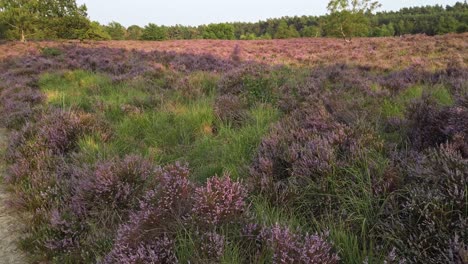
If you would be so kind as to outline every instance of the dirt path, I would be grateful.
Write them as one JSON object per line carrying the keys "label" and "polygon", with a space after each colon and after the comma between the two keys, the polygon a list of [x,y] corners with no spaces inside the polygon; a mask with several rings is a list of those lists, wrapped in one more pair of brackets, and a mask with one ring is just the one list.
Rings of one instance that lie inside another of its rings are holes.
{"label": "dirt path", "polygon": [[[21,264],[28,263],[26,256],[18,248],[17,244],[21,231],[21,221],[16,213],[5,204],[8,199],[8,195],[0,179],[0,264]],[[6,129],[0,128],[0,178],[5,171],[5,166],[3,158],[4,153],[7,143]]]}

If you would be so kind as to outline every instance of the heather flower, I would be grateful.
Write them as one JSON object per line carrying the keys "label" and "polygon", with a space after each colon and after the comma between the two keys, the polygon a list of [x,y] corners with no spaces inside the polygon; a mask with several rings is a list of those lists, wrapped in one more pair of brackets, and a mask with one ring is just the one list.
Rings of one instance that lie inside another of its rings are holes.
{"label": "heather flower", "polygon": [[237,222],[246,210],[246,201],[245,201],[247,193],[245,188],[240,183],[232,181],[229,175],[226,175],[222,178],[214,177],[209,179],[204,187],[200,187],[195,190],[194,199],[194,205],[192,211],[196,220],[204,224],[216,226],[228,223]]}
{"label": "heather flower", "polygon": [[75,179],[77,182],[75,189],[76,194],[73,198],[73,204],[76,212],[85,212],[88,210],[112,210],[123,211],[135,207],[142,194],[144,186],[151,181],[150,177],[154,176],[154,168],[150,162],[138,156],[128,156],[121,160],[116,160],[104,162],[97,164],[95,169],[90,176],[86,175],[80,175]]}
{"label": "heather flower", "polygon": [[237,126],[241,124],[245,119],[247,115],[247,105],[240,97],[233,95],[222,95],[216,99],[214,109],[215,115],[223,122],[229,123]]}
{"label": "heather flower", "polygon": [[450,258],[450,240],[459,233],[461,240],[466,239],[465,235],[468,225],[464,212],[466,208],[466,184],[468,180],[468,163],[455,148],[449,144],[442,146],[438,149],[427,151],[408,164],[406,181],[407,185],[397,194],[391,196],[385,207],[384,214],[379,219],[378,231],[383,239],[391,237],[390,245],[396,248],[398,257],[406,259],[410,262],[439,263],[446,263]]}
{"label": "heather flower", "polygon": [[[459,104],[452,107],[440,107],[434,101],[427,97],[420,100],[415,101],[411,104],[407,112],[408,126],[408,135],[414,148],[418,150],[422,150],[431,147],[436,147],[448,141],[452,141],[457,137],[468,137],[468,120],[466,117],[468,114],[468,108],[464,106],[462,100]],[[461,150],[468,148],[467,144],[461,144]]]}
{"label": "heather flower", "polygon": [[216,261],[220,260],[224,253],[225,239],[225,237],[216,233],[212,232],[202,233],[199,243],[200,244],[199,248],[201,255],[210,260]]}
{"label": "heather flower", "polygon": [[80,230],[75,227],[75,223],[69,219],[65,219],[63,213],[57,209],[53,209],[50,213],[49,220],[49,227],[52,232],[49,237],[45,243],[45,245],[49,250],[54,251],[66,251],[78,246],[79,243],[77,239]]}
{"label": "heather flower", "polygon": [[188,216],[189,210],[191,189],[191,184],[188,180],[188,176],[189,172],[186,166],[178,164],[168,166],[160,170],[159,175],[160,184],[153,190],[148,191],[140,202],[139,209],[132,213],[128,222],[121,225],[117,233],[117,237],[112,250],[107,256],[104,263],[176,263],[177,259],[174,253],[174,247],[173,234],[178,225],[178,221],[183,221]]}
{"label": "heather flower", "polygon": [[155,237],[147,242],[138,244],[135,248],[125,244],[119,244],[115,245],[113,251],[104,259],[103,264],[109,263],[110,264],[127,264],[150,263],[178,263],[177,258],[173,250],[174,245],[174,241],[165,235],[159,237]]}
{"label": "heather flower", "polygon": [[317,108],[316,111],[302,110],[295,111],[281,121],[274,127],[272,132],[262,140],[256,156],[250,170],[254,187],[277,202],[286,200],[290,196],[289,188],[315,182],[319,187],[323,177],[330,173],[334,165],[341,162],[339,152],[346,149],[345,144],[349,135],[348,128],[344,125],[335,121],[323,108]]}
{"label": "heather flower", "polygon": [[277,224],[269,228],[264,230],[267,244],[273,253],[273,257],[272,262],[285,264],[288,263],[299,263],[308,264],[337,263],[339,262],[339,258],[337,254],[333,252],[332,245],[326,241],[327,234],[317,235],[310,235],[308,234],[302,235],[292,232],[286,227],[282,227]]}

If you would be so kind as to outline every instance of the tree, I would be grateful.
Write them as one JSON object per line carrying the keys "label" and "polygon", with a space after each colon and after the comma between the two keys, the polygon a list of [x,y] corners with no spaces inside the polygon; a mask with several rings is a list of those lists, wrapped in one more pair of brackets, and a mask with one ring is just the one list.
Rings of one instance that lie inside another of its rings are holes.
{"label": "tree", "polygon": [[350,42],[352,37],[359,36],[367,36],[369,29],[369,21],[366,16],[370,14],[381,6],[379,2],[370,0],[331,0],[329,3],[327,8],[330,13],[326,23],[326,33],[331,36],[342,37],[345,41]]}
{"label": "tree", "polygon": [[146,26],[145,27],[142,34],[141,39],[146,40],[160,41],[168,39],[167,38],[167,28],[163,26],[159,26],[155,24],[151,23]]}
{"label": "tree", "polygon": [[451,16],[441,16],[438,21],[435,31],[436,34],[444,34],[452,32],[456,32],[458,25],[457,20]]}
{"label": "tree", "polygon": [[38,30],[36,26],[39,20],[38,5],[38,1],[18,0],[0,0],[0,11],[2,14],[2,20],[8,25],[9,29],[7,32],[7,35],[13,37],[18,37],[22,42],[26,42],[26,37],[33,34]]}
{"label": "tree", "polygon": [[304,37],[320,37],[321,35],[321,29],[319,27],[315,26],[305,26],[301,31],[301,36]]}
{"label": "tree", "polygon": [[277,39],[296,38],[300,36],[297,30],[294,25],[288,25],[286,21],[287,20],[281,20],[279,24],[278,25],[275,36],[276,40]]}
{"label": "tree", "polygon": [[230,40],[235,39],[235,34],[234,26],[230,24],[222,23],[218,24],[211,24],[205,27],[203,31],[203,38],[206,39],[225,39]]}
{"label": "tree", "polygon": [[124,40],[126,35],[126,28],[119,23],[114,21],[112,22],[110,22],[105,28],[106,31],[110,36],[112,40]]}
{"label": "tree", "polygon": [[0,18],[8,27],[7,35],[11,38],[16,38],[24,42],[28,36],[32,36],[41,34],[44,36],[54,37],[75,36],[77,31],[83,28],[89,26],[89,21],[86,17],[87,10],[85,5],[78,6],[75,0],[0,0]]}
{"label": "tree", "polygon": [[133,25],[127,28],[126,40],[137,40],[141,39],[141,37],[143,33],[143,29],[137,25]]}
{"label": "tree", "polygon": [[97,22],[90,22],[90,27],[86,30],[82,32],[79,37],[80,40],[88,39],[93,40],[110,40],[111,36],[106,32],[103,26],[102,26]]}

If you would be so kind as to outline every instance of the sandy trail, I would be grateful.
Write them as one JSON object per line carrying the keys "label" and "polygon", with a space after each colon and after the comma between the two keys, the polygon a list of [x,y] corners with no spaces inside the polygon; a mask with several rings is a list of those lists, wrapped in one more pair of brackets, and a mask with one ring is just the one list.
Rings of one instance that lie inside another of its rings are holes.
{"label": "sandy trail", "polygon": [[22,225],[23,221],[20,220],[20,216],[7,206],[6,202],[7,202],[9,195],[3,186],[1,178],[5,170],[5,166],[3,157],[7,142],[7,134],[5,129],[0,128],[0,264],[19,264],[28,263],[26,256],[18,247],[18,242],[22,229]]}

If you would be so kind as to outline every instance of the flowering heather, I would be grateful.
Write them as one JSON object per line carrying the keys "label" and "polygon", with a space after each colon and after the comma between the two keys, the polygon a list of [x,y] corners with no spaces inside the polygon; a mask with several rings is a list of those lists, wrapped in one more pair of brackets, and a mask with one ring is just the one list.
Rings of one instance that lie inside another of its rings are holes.
{"label": "flowering heather", "polygon": [[[445,107],[438,106],[434,100],[426,97],[420,100],[413,102],[410,106],[407,113],[408,125],[408,135],[414,148],[421,150],[431,147],[436,147],[448,141],[451,141],[456,137],[468,138],[468,119],[466,118],[468,115],[468,107],[463,104],[463,99],[459,101],[459,103],[453,106]],[[462,149],[462,154],[465,158],[468,155],[466,151],[468,147],[465,140],[465,144],[460,145]]]}
{"label": "flowering heather", "polygon": [[174,243],[172,240],[165,235],[158,237],[154,237],[150,240],[144,243],[139,244],[134,247],[127,248],[127,245],[124,245],[117,249],[111,252],[111,254],[106,257],[102,263],[130,264],[147,263],[178,263],[177,257],[175,255],[173,251]]}
{"label": "flowering heather", "polygon": [[246,230],[249,234],[244,233],[247,237],[247,239],[251,239],[255,238],[257,242],[256,244],[272,254],[272,263],[279,263],[283,264],[292,263],[310,264],[333,263],[339,263],[339,256],[334,252],[332,244],[327,241],[328,234],[327,233],[319,235],[302,234],[293,232],[287,227],[280,226],[279,224],[272,225],[274,226],[260,228],[257,226],[252,226]]}
{"label": "flowering heather", "polygon": [[148,191],[140,203],[139,209],[131,214],[128,223],[122,224],[119,229],[115,243],[112,250],[106,257],[104,263],[176,263],[177,259],[174,254],[173,238],[171,238],[178,224],[177,222],[185,219],[190,211],[186,209],[190,204],[191,184],[188,180],[188,169],[184,166],[177,164],[163,168],[160,173],[160,185],[153,190]]}
{"label": "flowering heather", "polygon": [[397,254],[410,262],[439,263],[450,263],[454,253],[451,249],[451,241],[456,236],[460,236],[461,240],[466,242],[466,232],[468,225],[466,215],[467,199],[466,187],[468,180],[468,162],[452,144],[442,146],[438,149],[430,150],[418,157],[414,163],[410,163],[407,171],[409,184],[398,195],[394,195],[387,204],[378,228],[379,236],[384,237],[392,237],[391,243],[397,250]]}
{"label": "flowering heather", "polygon": [[240,183],[234,182],[230,179],[229,175],[226,175],[222,178],[214,177],[208,180],[205,186],[197,188],[194,195],[194,205],[192,211],[195,218],[198,221],[209,226],[218,226],[224,224],[235,222],[241,218],[246,209],[246,201],[245,201],[247,193],[244,187]]}
{"label": "flowering heather", "polygon": [[144,187],[152,181],[151,177],[154,177],[154,170],[152,164],[143,158],[136,156],[128,156],[121,160],[107,161],[97,164],[93,172],[89,175],[78,175],[77,182],[74,186],[76,190],[73,199],[73,205],[74,211],[84,213],[90,210],[96,211],[104,210],[125,211],[136,206],[139,198],[142,194]]}
{"label": "flowering heather", "polygon": [[272,132],[262,141],[251,169],[252,180],[259,191],[268,195],[272,195],[274,199],[285,199],[288,195],[288,189],[296,184],[307,183],[311,181],[316,182],[319,187],[323,177],[331,171],[333,165],[339,163],[338,149],[341,144],[344,144],[346,137],[347,127],[337,122],[328,114],[324,108],[317,108],[315,112],[307,110],[303,111],[296,111],[275,126]]}
{"label": "flowering heather", "polygon": [[57,209],[53,209],[50,213],[49,218],[49,232],[51,233],[48,238],[45,242],[45,247],[52,251],[64,251],[69,250],[73,248],[78,247],[79,243],[77,238],[81,230],[76,228],[74,221],[70,219],[65,219],[65,214]]}
{"label": "flowering heather", "polygon": [[[193,55],[208,54],[220,59],[229,60],[236,46],[242,47],[241,60],[272,64],[283,64],[303,66],[309,66],[326,65],[338,63],[343,64],[352,64],[362,66],[370,66],[381,69],[395,69],[408,67],[418,61],[421,66],[444,68],[457,57],[465,58],[466,54],[466,34],[450,34],[448,35],[431,37],[423,35],[407,36],[400,38],[356,38],[350,43],[344,43],[341,39],[323,38],[310,38],[279,40],[240,41],[220,40],[183,40],[156,42],[126,41],[111,41],[80,43],[81,47],[88,48],[109,47],[115,49],[135,50],[147,52],[156,51],[162,51],[172,54],[188,53]],[[4,50],[0,55],[0,60],[11,56],[20,56],[45,47],[62,47],[63,44],[55,42],[43,42],[24,44],[9,43],[1,45]],[[404,56],[399,56],[395,54],[407,54]]]}
{"label": "flowering heather", "polygon": [[205,258],[214,261],[219,262],[224,253],[225,245],[225,237],[216,233],[212,232],[202,233],[201,236],[200,241],[198,241],[199,245],[200,254]]}
{"label": "flowering heather", "polygon": [[240,97],[233,95],[222,95],[217,98],[215,102],[214,111],[217,117],[223,122],[232,124],[236,126],[240,125],[247,115],[247,107],[246,103],[242,101]]}
{"label": "flowering heather", "polygon": [[[468,145],[466,84],[467,76],[465,34],[430,38],[424,36],[356,40],[349,44],[330,39],[308,39],[241,42],[237,41],[113,42],[63,44],[44,42],[33,45],[54,47],[53,53],[35,53],[30,43],[19,46],[7,43],[2,48],[19,56],[7,58],[0,53],[0,125],[12,129],[6,157],[9,167],[6,179],[22,208],[28,209],[33,219],[27,246],[51,261],[94,263],[174,263],[185,261],[200,263],[218,263],[232,257],[246,263],[336,263],[340,260],[326,234],[310,234],[271,223],[300,220],[309,216],[320,225],[346,229],[333,230],[331,238],[340,245],[340,256],[344,262],[363,262],[370,251],[382,253],[380,261],[395,262],[461,263],[466,255],[466,185]],[[104,75],[118,83],[114,91],[107,84],[90,87],[89,113],[52,109],[39,89],[54,79],[40,78],[43,73],[54,73],[65,78],[73,70],[84,70],[83,76]],[[209,155],[222,154],[227,169],[232,169],[231,160],[241,160],[249,166],[248,185],[233,181],[229,176],[211,178],[205,183],[192,182],[188,165],[176,164],[159,168],[145,158],[129,154],[142,151],[165,163],[177,160],[196,160],[195,167],[214,160]],[[423,94],[442,91],[443,106],[428,97],[402,103],[397,101],[416,86]],[[185,132],[166,144],[155,137],[166,123]],[[196,133],[203,126],[208,126],[216,117],[224,123],[222,133]],[[140,140],[140,133],[144,139],[138,151],[121,147],[127,136]],[[185,111],[197,106],[200,96],[214,111]],[[396,114],[382,120],[383,102],[389,102]],[[272,113],[263,109],[274,110],[280,120],[269,128]],[[140,131],[138,121],[155,125]],[[178,111],[165,111],[174,103]],[[355,246],[350,243],[356,238],[361,239]],[[380,256],[368,256],[369,263]],[[223,143],[230,148],[216,149]],[[247,194],[247,185],[254,191]]]}

